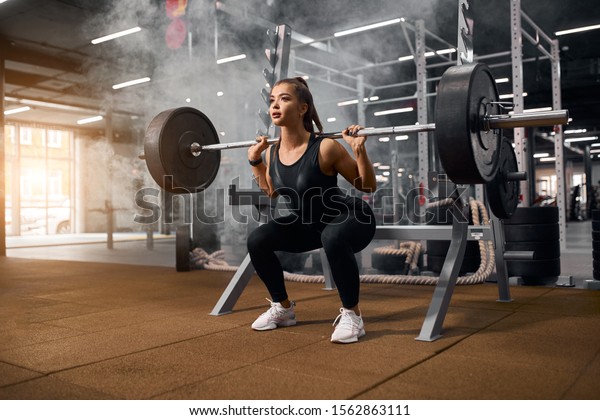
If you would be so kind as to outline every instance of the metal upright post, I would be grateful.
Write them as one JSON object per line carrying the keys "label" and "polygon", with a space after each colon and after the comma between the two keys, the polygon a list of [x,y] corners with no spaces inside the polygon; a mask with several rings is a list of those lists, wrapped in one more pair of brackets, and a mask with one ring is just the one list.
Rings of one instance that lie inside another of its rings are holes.
{"label": "metal upright post", "polygon": [[[514,113],[522,113],[524,108],[523,91],[522,32],[521,9],[521,0],[511,0],[511,27],[512,31],[511,42],[512,81]],[[514,128],[514,136],[515,150],[518,166],[521,171],[529,172],[528,169],[527,149],[525,141],[525,128]],[[521,183],[521,194],[524,202],[528,207],[531,202],[529,189],[527,183]]]}
{"label": "metal upright post", "polygon": [[[557,206],[559,209],[559,225],[560,245],[561,251],[566,250],[566,191],[565,160],[564,162],[564,138],[563,127],[560,125],[554,127],[555,134],[554,138],[555,142],[555,166],[557,181]],[[560,69],[559,44],[558,40],[553,40],[551,45],[552,63],[552,82],[553,104],[553,109],[560,109],[562,105],[560,81]]]}
{"label": "metal upright post", "polygon": [[[415,23],[415,52],[417,99],[417,118],[419,124],[427,124],[428,120],[427,93],[427,76],[425,52],[426,52],[426,37],[424,21],[418,19]],[[419,164],[418,179],[418,187],[422,186],[424,191],[428,191],[429,161],[429,132],[418,132],[418,160]],[[393,172],[390,174],[396,179],[398,174]],[[425,213],[419,210],[418,215]]]}

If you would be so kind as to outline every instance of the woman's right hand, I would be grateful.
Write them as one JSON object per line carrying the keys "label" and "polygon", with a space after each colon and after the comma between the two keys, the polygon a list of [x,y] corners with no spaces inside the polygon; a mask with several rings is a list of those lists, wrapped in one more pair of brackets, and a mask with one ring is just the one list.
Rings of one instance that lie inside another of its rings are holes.
{"label": "woman's right hand", "polygon": [[267,143],[268,137],[266,136],[256,136],[257,143],[249,147],[248,152],[248,160],[254,161],[260,159],[262,154],[268,147],[268,141]]}

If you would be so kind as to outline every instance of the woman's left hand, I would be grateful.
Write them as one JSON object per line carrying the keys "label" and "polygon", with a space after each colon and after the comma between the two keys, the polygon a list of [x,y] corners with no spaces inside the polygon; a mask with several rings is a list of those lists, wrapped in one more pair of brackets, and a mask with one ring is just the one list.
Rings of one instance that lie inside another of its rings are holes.
{"label": "woman's left hand", "polygon": [[360,149],[362,149],[367,138],[367,136],[354,136],[358,131],[365,128],[359,125],[352,125],[342,131],[343,138],[351,147],[356,156],[359,154]]}

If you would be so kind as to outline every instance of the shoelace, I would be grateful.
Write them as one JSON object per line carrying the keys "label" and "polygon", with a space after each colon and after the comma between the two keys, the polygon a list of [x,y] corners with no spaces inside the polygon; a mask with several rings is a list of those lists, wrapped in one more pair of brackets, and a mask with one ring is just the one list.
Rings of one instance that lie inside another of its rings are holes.
{"label": "shoelace", "polygon": [[335,326],[339,319],[340,321],[338,327],[339,328],[353,329],[354,327],[358,328],[358,321],[355,322],[354,317],[352,317],[350,313],[345,311],[342,310],[344,309],[340,309],[340,314],[337,316],[332,325]]}
{"label": "shoelace", "polygon": [[284,308],[281,306],[276,305],[276,303],[267,298],[265,299],[270,302],[271,307],[265,313],[265,315],[272,317],[277,317],[286,313],[291,307],[289,308]]}

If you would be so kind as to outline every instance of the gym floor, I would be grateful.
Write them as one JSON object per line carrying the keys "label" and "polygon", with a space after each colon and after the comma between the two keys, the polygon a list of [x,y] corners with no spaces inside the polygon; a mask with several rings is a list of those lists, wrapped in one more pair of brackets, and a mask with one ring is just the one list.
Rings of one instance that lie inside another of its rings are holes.
{"label": "gym floor", "polygon": [[88,244],[70,245],[68,236],[48,246],[28,247],[27,238],[9,238],[8,256],[0,258],[0,399],[467,399],[600,399],[600,291],[583,288],[592,271],[591,222],[568,223],[566,251],[561,254],[562,275],[571,276],[574,287],[511,286],[512,303],[495,302],[499,293],[494,282],[455,288],[441,338],[433,342],[416,341],[432,296],[433,286],[364,284],[360,299],[368,334],[355,345],[335,345],[328,341],[340,306],[336,293],[322,290],[319,284],[289,283],[290,296],[297,301],[298,325],[267,332],[253,332],[248,325],[267,307],[266,291],[255,275],[231,314],[217,317],[208,315],[234,273],[200,270],[178,274],[174,269],[174,238],[157,236],[153,250],[147,250],[145,240],[127,235],[115,237],[114,249],[108,251],[102,237],[87,237]]}

